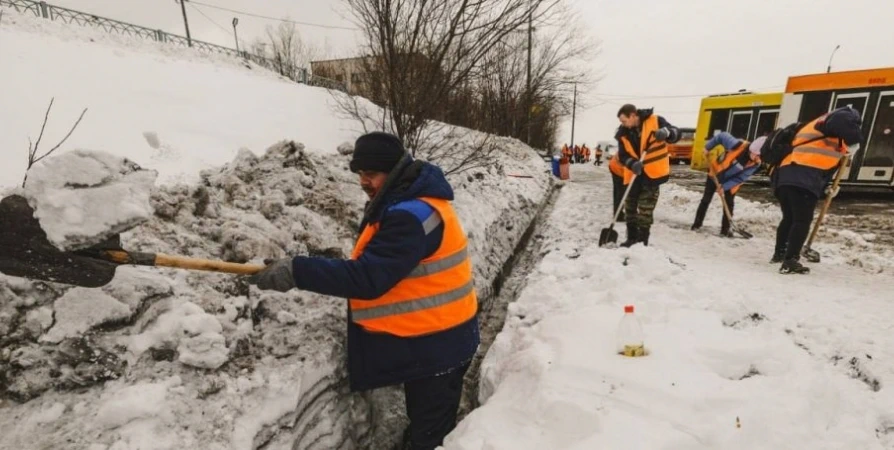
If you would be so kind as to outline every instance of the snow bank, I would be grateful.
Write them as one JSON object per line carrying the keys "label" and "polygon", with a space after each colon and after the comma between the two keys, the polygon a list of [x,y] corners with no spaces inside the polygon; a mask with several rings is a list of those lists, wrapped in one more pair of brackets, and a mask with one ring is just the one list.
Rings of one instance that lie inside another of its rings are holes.
{"label": "snow bank", "polygon": [[51,243],[63,250],[72,250],[96,244],[149,219],[153,212],[149,203],[150,192],[157,176],[157,172],[143,169],[131,161],[103,152],[77,150],[66,153],[51,155],[37,163],[29,171],[23,193],[34,210],[34,214]]}
{"label": "snow bank", "polygon": [[[470,414],[445,441],[445,449],[640,448],[721,449],[787,448],[835,449],[848,448],[875,449],[892,448],[890,404],[894,397],[888,386],[894,382],[894,352],[887,339],[894,281],[825,259],[810,276],[778,275],[777,266],[766,263],[773,244],[763,235],[749,241],[681,230],[673,218],[688,216],[685,190],[670,185],[662,189],[649,247],[601,248],[597,246],[598,228],[610,221],[611,181],[605,168],[572,166],[572,181],[563,188],[544,231],[544,258],[532,272],[518,300],[509,307],[507,322],[482,363],[480,394],[482,406]],[[625,304],[634,304],[645,331],[646,358],[626,358],[616,353],[616,334]],[[744,201],[739,217],[746,217],[751,207]],[[592,224],[585,233],[577,232],[583,224]]]}

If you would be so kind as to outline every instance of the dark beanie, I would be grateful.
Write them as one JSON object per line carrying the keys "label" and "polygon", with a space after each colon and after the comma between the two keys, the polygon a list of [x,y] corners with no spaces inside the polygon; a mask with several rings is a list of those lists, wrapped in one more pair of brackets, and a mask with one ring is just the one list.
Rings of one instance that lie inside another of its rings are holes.
{"label": "dark beanie", "polygon": [[842,139],[849,146],[863,143],[862,128],[862,117],[858,111],[849,107],[843,107],[832,111],[828,114],[817,128],[824,134]]}
{"label": "dark beanie", "polygon": [[353,157],[350,163],[350,170],[355,173],[363,170],[389,173],[398,163],[406,152],[400,139],[396,136],[388,133],[380,132],[372,132],[361,136],[356,140]]}

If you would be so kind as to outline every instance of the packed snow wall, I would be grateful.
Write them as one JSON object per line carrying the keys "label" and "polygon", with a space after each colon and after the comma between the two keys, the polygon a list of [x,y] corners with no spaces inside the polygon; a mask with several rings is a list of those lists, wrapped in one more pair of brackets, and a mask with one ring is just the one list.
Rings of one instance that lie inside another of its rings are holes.
{"label": "packed snow wall", "polygon": [[[402,391],[387,388],[370,394],[353,394],[348,391],[344,362],[345,300],[297,291],[282,294],[255,290],[239,276],[171,269],[120,267],[113,282],[98,290],[0,276],[0,448],[88,448],[93,450],[141,448],[276,449],[388,448],[399,441],[405,424]],[[122,235],[126,249],[241,262],[299,254],[345,257],[352,247],[366,197],[347,168],[349,154],[323,155],[307,152],[301,144],[283,140],[259,156],[245,149],[223,168],[203,171],[200,184],[159,186],[150,199],[156,213],[150,221]],[[486,303],[498,275],[554,185],[541,158],[516,140],[498,139],[502,160],[494,166],[449,176],[457,195],[455,205],[469,237],[479,295]],[[458,152],[472,147],[460,142]]]}

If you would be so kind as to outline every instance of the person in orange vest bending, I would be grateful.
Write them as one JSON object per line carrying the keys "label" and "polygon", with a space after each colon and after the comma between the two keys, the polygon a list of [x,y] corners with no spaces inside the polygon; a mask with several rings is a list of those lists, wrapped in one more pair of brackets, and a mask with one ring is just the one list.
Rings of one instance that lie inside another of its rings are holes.
{"label": "person in orange vest bending", "polygon": [[783,217],[777,229],[776,244],[771,263],[782,263],[778,273],[787,274],[808,274],[810,269],[800,263],[800,254],[808,234],[818,200],[826,195],[836,196],[838,192],[831,192],[827,184],[835,173],[842,158],[847,158],[859,150],[863,141],[861,116],[855,109],[844,107],[825,114],[801,127],[792,141],[792,150],[771,174],[771,185],[782,209]]}
{"label": "person in orange vest bending", "polygon": [[248,280],[260,288],[284,292],[294,288],[348,299],[347,365],[351,390],[363,391],[390,385],[403,384],[410,423],[406,434],[411,449],[435,449],[454,427],[465,374],[479,344],[478,307],[466,234],[452,205],[454,194],[441,169],[429,163],[412,160],[397,136],[374,131],[357,139],[350,169],[359,175],[360,185],[369,198],[360,227],[360,235],[349,260],[300,256],[278,260]]}
{"label": "person in orange vest bending", "polygon": [[625,184],[634,183],[626,200],[627,238],[621,247],[629,247],[637,243],[648,245],[654,210],[657,204],[660,186],[670,178],[670,163],[667,143],[675,143],[681,138],[681,132],[661,116],[654,114],[652,109],[637,109],[633,104],[625,104],[618,110],[618,118],[621,124],[615,136],[619,146],[618,154],[625,167]]}
{"label": "person in orange vest bending", "polygon": [[[717,134],[706,143],[704,151],[705,158],[709,165],[709,169],[723,186],[717,186],[710,174],[706,178],[703,196],[697,209],[694,221],[691,230],[699,230],[702,226],[709,206],[718,191],[722,190],[730,215],[734,214],[735,196],[742,184],[761,168],[760,154],[761,148],[766,139],[765,135],[751,142],[737,138],[725,131]],[[722,213],[720,234],[725,237],[733,237],[730,228],[731,224],[725,213]],[[723,150],[714,160],[710,160],[709,150],[718,145],[722,146]]]}
{"label": "person in orange vest bending", "polygon": [[[621,205],[621,201],[625,190],[624,175],[625,168],[620,161],[619,156],[616,154],[610,157],[608,166],[611,174],[613,185],[613,214],[618,211],[618,209]],[[621,211],[618,216],[618,222],[625,222],[625,215],[624,211]],[[601,150],[597,148],[597,152]],[[598,161],[598,153],[597,155],[597,163]]]}

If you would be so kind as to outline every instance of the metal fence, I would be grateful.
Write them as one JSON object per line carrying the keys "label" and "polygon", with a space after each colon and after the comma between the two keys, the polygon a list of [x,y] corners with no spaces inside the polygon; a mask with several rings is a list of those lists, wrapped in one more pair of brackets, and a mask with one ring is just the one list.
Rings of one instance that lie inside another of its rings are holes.
{"label": "metal fence", "polygon": [[[0,0],[0,7],[5,7],[24,14],[30,14],[37,17],[65,23],[96,28],[111,34],[117,34],[156,41],[162,43],[188,48],[189,42],[186,37],[94,15],[49,4],[43,1],[23,0]],[[334,80],[308,74],[306,69],[301,68],[293,73],[286,73],[282,64],[278,64],[275,60],[258,55],[198,40],[192,39],[192,48],[211,54],[217,54],[244,59],[275,72],[296,82],[347,92],[345,84]]]}

